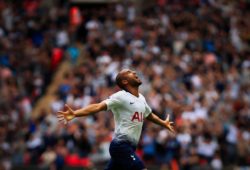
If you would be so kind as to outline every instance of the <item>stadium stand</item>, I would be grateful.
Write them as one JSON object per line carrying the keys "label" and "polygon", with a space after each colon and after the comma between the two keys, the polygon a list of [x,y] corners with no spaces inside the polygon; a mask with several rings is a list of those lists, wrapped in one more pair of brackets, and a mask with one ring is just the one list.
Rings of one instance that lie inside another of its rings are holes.
{"label": "stadium stand", "polygon": [[[103,169],[109,158],[108,147],[112,138],[114,126],[112,113],[108,112],[99,113],[91,117],[74,120],[67,126],[58,123],[56,116],[57,111],[63,109],[65,102],[76,109],[107,98],[111,94],[119,89],[114,84],[114,77],[120,69],[128,67],[137,71],[143,82],[141,90],[154,112],[163,118],[169,113],[176,124],[177,135],[173,136],[163,129],[145,121],[143,133],[137,152],[149,169],[164,170],[168,169],[177,170],[207,170],[238,169],[249,168],[250,162],[250,24],[250,0],[192,0],[188,1],[174,0],[159,0],[142,7],[130,1],[100,5],[93,4],[83,5],[72,4],[66,0],[24,0],[14,1],[0,0],[0,147],[0,169],[8,170],[13,169],[71,169],[90,168]],[[177,103],[188,109],[173,109],[172,103]]]}

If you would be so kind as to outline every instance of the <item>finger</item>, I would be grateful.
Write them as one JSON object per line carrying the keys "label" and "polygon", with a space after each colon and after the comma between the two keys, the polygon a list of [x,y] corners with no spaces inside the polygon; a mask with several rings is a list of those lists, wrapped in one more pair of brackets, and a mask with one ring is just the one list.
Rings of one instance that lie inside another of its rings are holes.
{"label": "finger", "polygon": [[58,118],[59,121],[66,120],[63,118]]}
{"label": "finger", "polygon": [[64,115],[68,113],[63,111],[62,111],[58,111],[57,114],[60,115]]}
{"label": "finger", "polygon": [[174,129],[170,128],[169,130],[171,133],[175,133]]}
{"label": "finger", "polygon": [[59,116],[61,117],[57,117],[57,119],[64,119],[66,117],[63,116]]}
{"label": "finger", "polygon": [[65,120],[66,119],[58,119],[60,120],[58,121],[63,123]]}
{"label": "finger", "polygon": [[60,116],[58,113],[57,118],[58,118],[64,117],[65,116],[60,114]]}
{"label": "finger", "polygon": [[169,115],[168,113],[166,120],[169,121]]}
{"label": "finger", "polygon": [[173,127],[170,128],[172,133],[175,133],[175,131]]}
{"label": "finger", "polygon": [[170,121],[166,122],[169,126],[170,125],[174,124],[174,122],[168,122]]}
{"label": "finger", "polygon": [[69,105],[65,104],[65,106],[70,112],[74,112],[73,111]]}
{"label": "finger", "polygon": [[65,119],[64,117],[57,117],[58,120]]}
{"label": "finger", "polygon": [[168,124],[168,128],[170,131],[174,130],[173,126],[169,125]]}

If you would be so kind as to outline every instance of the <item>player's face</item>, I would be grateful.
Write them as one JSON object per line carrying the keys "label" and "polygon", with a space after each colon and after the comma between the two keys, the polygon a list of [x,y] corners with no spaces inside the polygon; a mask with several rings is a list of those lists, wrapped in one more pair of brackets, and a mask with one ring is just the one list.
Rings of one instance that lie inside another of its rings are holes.
{"label": "player's face", "polygon": [[127,70],[126,73],[126,77],[128,81],[129,84],[133,86],[138,86],[142,84],[141,80],[140,80],[135,71],[129,70]]}

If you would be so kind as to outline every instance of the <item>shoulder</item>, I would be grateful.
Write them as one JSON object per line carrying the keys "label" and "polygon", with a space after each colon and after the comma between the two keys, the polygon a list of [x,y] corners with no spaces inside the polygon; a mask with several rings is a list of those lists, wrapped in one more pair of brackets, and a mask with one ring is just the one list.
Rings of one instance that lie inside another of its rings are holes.
{"label": "shoulder", "polygon": [[140,100],[142,101],[147,105],[148,105],[146,100],[144,96],[140,93],[139,96],[140,94]]}
{"label": "shoulder", "polygon": [[110,96],[112,98],[122,98],[125,94],[126,96],[126,92],[122,90],[120,91],[119,91],[115,93]]}
{"label": "shoulder", "polygon": [[140,93],[139,94],[140,98],[145,101],[146,101],[145,97]]}

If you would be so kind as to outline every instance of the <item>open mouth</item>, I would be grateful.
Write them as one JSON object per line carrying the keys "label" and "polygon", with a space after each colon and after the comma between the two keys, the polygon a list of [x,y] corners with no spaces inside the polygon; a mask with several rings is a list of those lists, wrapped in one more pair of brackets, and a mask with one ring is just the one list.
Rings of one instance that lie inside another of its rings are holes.
{"label": "open mouth", "polygon": [[136,78],[138,81],[141,81],[139,77],[137,75]]}

